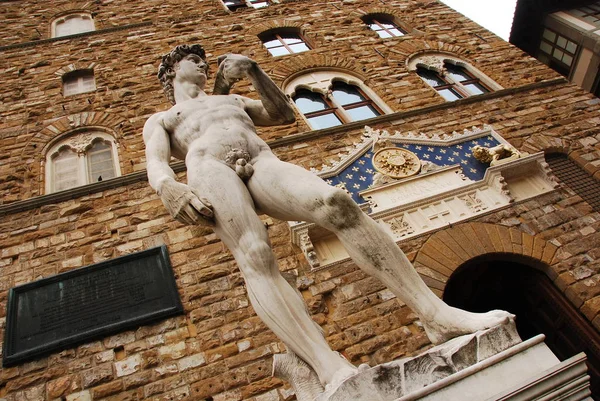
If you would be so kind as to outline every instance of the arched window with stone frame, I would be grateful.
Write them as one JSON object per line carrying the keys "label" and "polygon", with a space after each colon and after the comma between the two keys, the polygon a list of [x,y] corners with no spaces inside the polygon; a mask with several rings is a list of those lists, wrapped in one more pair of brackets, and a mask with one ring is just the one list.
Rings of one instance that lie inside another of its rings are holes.
{"label": "arched window with stone frame", "polygon": [[59,37],[73,35],[93,31],[95,30],[95,25],[91,14],[87,12],[73,12],[59,16],[53,20],[51,26],[51,37]]}
{"label": "arched window with stone frame", "polygon": [[380,115],[393,112],[378,96],[359,79],[352,75],[338,71],[316,70],[295,77],[284,84],[284,90],[287,95],[292,98],[298,110],[306,120],[309,126],[314,129],[323,129],[347,123],[376,117]]}
{"label": "arched window with stone frame", "polygon": [[426,83],[447,101],[455,101],[464,98],[478,95],[502,89],[501,86],[470,64],[458,58],[444,54],[428,54],[418,56],[409,60],[408,65],[408,69],[414,72]]}
{"label": "arched window with stone frame", "polygon": [[380,13],[372,13],[361,17],[361,20],[368,26],[370,30],[374,31],[379,37],[383,39],[399,37],[409,34],[410,29],[396,17],[390,14]]}
{"label": "arched window with stone frame", "polygon": [[87,130],[64,135],[50,145],[46,153],[45,162],[46,193],[56,192],[117,177],[121,175],[118,159],[117,144],[113,136],[100,130]]}
{"label": "arched window with stone frame", "polygon": [[313,47],[302,33],[299,28],[289,27],[283,28],[276,28],[260,33],[258,36],[264,46],[273,57],[280,56],[305,52],[311,50]]}

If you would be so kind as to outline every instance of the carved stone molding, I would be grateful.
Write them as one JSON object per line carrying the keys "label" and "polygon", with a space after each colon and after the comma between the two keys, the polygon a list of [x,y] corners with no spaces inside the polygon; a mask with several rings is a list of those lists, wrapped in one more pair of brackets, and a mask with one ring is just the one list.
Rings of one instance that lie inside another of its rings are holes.
{"label": "carved stone molding", "polygon": [[415,229],[411,226],[412,225],[405,220],[405,215],[401,215],[391,219],[386,221],[386,222],[390,227],[393,233],[394,233],[400,237],[403,237],[410,234],[414,233]]}
{"label": "carved stone molding", "polygon": [[477,213],[487,209],[488,207],[478,196],[477,192],[473,192],[475,193],[468,194],[461,198],[465,203],[468,208],[474,213]]}
{"label": "carved stone molding", "polygon": [[442,57],[431,55],[419,57],[419,61],[417,64],[418,66],[422,66],[428,69],[430,69],[443,74],[444,68],[444,60]]}
{"label": "carved stone molding", "polygon": [[[558,185],[556,179],[552,175],[542,152],[534,155],[524,155],[517,159],[488,168],[483,180],[474,182],[461,175],[459,166],[449,166],[408,178],[402,181],[397,180],[360,192],[363,197],[369,203],[362,205],[370,210],[370,216],[388,227],[388,232],[399,242],[483,215],[555,190]],[[319,230],[316,225],[302,222],[290,223],[293,242],[303,250],[312,268],[325,268],[345,262],[349,259],[347,253],[340,253],[341,244],[331,242],[336,240]],[[327,257],[322,259],[321,249],[328,251]],[[329,250],[335,250],[333,258]],[[372,145],[367,141],[366,146]]]}
{"label": "carved stone molding", "polygon": [[316,268],[320,266],[320,262],[319,261],[312,242],[307,230],[300,235],[300,240],[299,245],[311,267],[312,268]]}

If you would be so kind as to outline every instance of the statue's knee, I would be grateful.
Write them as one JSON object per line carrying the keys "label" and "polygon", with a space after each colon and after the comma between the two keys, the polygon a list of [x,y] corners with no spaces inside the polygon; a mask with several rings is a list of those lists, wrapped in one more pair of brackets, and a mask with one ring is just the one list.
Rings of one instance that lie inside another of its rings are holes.
{"label": "statue's knee", "polygon": [[275,258],[272,250],[269,244],[263,240],[257,239],[246,244],[243,248],[244,258],[246,262],[244,267],[239,266],[244,269],[246,275],[263,275],[269,273],[275,267]]}
{"label": "statue's knee", "polygon": [[324,201],[326,206],[326,215],[325,217],[326,223],[339,230],[341,230],[354,227],[360,223],[360,219],[362,212],[356,203],[351,198],[348,194],[341,190],[337,189],[336,190],[327,195]]}

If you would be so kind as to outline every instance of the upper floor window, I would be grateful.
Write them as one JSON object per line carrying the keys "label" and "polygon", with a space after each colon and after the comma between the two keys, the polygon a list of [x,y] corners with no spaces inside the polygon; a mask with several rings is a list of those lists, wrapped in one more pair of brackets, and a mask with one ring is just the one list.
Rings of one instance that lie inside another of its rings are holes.
{"label": "upper floor window", "polygon": [[342,108],[351,121],[357,121],[375,117],[382,114],[382,113],[374,103],[359,87],[339,81],[334,81],[331,91],[334,102]]}
{"label": "upper floor window", "polygon": [[362,18],[363,22],[368,25],[370,29],[374,31],[382,38],[398,37],[403,36],[408,33],[404,30],[398,26],[398,24],[394,21],[394,17],[389,15],[383,14],[379,14],[375,15],[369,15]]}
{"label": "upper floor window", "polygon": [[589,5],[569,10],[568,13],[574,15],[583,20],[597,27],[600,27],[600,1],[595,2]]}
{"label": "upper floor window", "polygon": [[96,88],[94,75],[93,70],[78,70],[65,74],[63,77],[63,95],[67,96],[94,91]]}
{"label": "upper floor window", "polygon": [[313,129],[321,129],[335,126],[350,122],[372,118],[391,111],[376,95],[354,77],[340,72],[333,73],[325,71],[315,71],[295,78],[287,86],[286,91],[293,99],[296,106],[306,119]]}
{"label": "upper floor window", "polygon": [[244,8],[249,7],[257,9],[269,6],[270,0],[224,0],[223,2],[230,11],[234,11],[240,8]]}
{"label": "upper floor window", "polygon": [[561,35],[545,27],[540,44],[540,48],[539,59],[563,75],[568,76],[572,67],[578,47],[576,43]]}
{"label": "upper floor window", "polygon": [[261,34],[260,33],[259,37],[271,55],[276,56],[286,55],[288,54],[305,52],[311,49],[299,31],[295,30],[272,30]]}
{"label": "upper floor window", "polygon": [[336,108],[331,101],[320,94],[306,89],[299,89],[293,99],[296,105],[299,110],[308,121],[312,128],[319,129],[341,125],[342,121]]}
{"label": "upper floor window", "polygon": [[94,22],[90,14],[84,13],[73,13],[61,17],[54,20],[52,24],[52,28],[51,37],[57,37],[66,36],[95,30]]}
{"label": "upper floor window", "polygon": [[490,92],[490,90],[481,83],[479,79],[462,67],[448,63],[444,63],[445,74],[443,75],[433,70],[430,70],[423,67],[418,67],[417,74],[428,84],[438,91],[438,93],[448,101],[452,101],[471,96]]}
{"label": "upper floor window", "polygon": [[50,193],[65,190],[83,185],[101,181],[119,176],[120,172],[114,138],[107,134],[100,132],[84,133],[71,136],[57,143],[50,148],[46,156],[46,192]]}
{"label": "upper floor window", "polygon": [[446,101],[453,101],[467,97],[483,94],[495,90],[501,89],[500,86],[477,70],[466,63],[457,59],[452,58],[444,54],[435,54],[431,55],[422,55],[412,59],[408,64],[409,70],[415,71],[420,78],[439,93]]}

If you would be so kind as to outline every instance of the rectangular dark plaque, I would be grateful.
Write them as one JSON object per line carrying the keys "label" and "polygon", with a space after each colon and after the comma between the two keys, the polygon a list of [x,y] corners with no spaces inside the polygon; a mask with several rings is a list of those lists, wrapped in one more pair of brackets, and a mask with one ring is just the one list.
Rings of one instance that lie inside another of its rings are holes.
{"label": "rectangular dark plaque", "polygon": [[183,308],[180,300],[166,247],[163,246],[113,259],[12,288],[9,293],[4,344],[3,366],[10,366],[85,342],[139,326],[156,320],[183,313]]}

